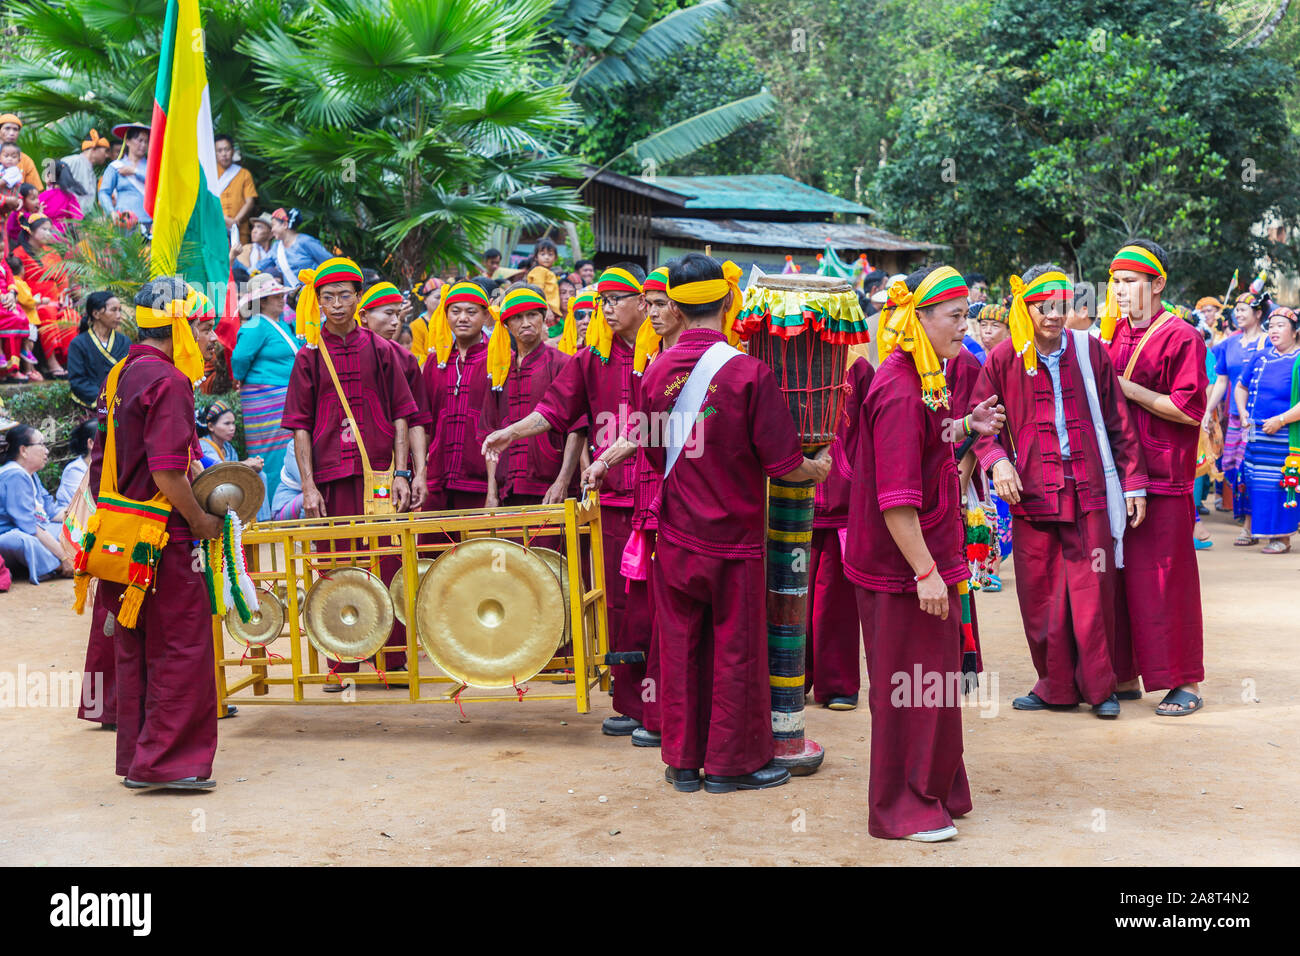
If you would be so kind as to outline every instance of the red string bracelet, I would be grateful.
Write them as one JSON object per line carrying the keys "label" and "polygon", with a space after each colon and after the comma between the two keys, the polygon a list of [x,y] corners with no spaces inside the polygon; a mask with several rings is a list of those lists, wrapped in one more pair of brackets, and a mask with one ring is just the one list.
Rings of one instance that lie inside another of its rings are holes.
{"label": "red string bracelet", "polygon": [[931,567],[923,574],[918,576],[914,576],[914,579],[917,583],[923,580],[932,574],[935,570],[937,566],[937,560],[932,562]]}

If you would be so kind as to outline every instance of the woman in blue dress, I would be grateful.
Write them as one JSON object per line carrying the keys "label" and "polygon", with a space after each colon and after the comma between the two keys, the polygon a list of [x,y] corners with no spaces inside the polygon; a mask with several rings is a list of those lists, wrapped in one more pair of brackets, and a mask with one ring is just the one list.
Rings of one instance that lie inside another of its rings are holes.
{"label": "woman in blue dress", "polygon": [[1246,364],[1254,355],[1269,345],[1265,327],[1265,316],[1271,304],[1270,293],[1245,293],[1237,297],[1233,312],[1233,324],[1238,331],[1213,346],[1216,376],[1211,387],[1202,426],[1208,433],[1212,416],[1222,400],[1227,396],[1229,408],[1224,435],[1221,465],[1224,476],[1224,487],[1231,489],[1233,519],[1244,526],[1234,545],[1241,547],[1255,544],[1249,525],[1249,499],[1242,466],[1245,447],[1243,428],[1233,394]]}
{"label": "woman in blue dress", "polygon": [[1300,320],[1291,309],[1279,307],[1271,312],[1268,321],[1269,347],[1252,355],[1244,368],[1235,390],[1235,398],[1247,437],[1244,467],[1251,505],[1251,534],[1272,539],[1262,550],[1268,554],[1281,554],[1290,551],[1290,538],[1300,523],[1300,507],[1285,507],[1285,493],[1280,484],[1282,467],[1291,447],[1290,424],[1300,421]]}
{"label": "woman in blue dress", "polygon": [[32,584],[38,584],[41,578],[56,572],[65,577],[73,575],[72,561],[64,555],[59,539],[64,513],[36,476],[49,460],[49,450],[42,433],[29,425],[16,425],[7,432],[7,443],[0,469],[0,553],[6,565],[14,569],[25,568]]}

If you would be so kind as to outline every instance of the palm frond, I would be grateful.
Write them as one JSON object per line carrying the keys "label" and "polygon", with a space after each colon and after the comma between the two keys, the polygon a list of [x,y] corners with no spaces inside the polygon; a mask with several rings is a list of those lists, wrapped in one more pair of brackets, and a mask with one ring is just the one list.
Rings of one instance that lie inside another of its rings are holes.
{"label": "palm frond", "polygon": [[700,4],[676,10],[644,28],[627,49],[615,55],[608,55],[596,62],[577,79],[577,87],[581,89],[607,89],[613,86],[650,81],[655,75],[655,66],[700,42],[705,27],[731,11],[726,0],[704,0]]}
{"label": "palm frond", "polygon": [[748,124],[764,117],[776,108],[778,102],[771,93],[765,91],[741,98],[700,113],[685,120],[667,127],[633,144],[619,156],[629,155],[638,160],[651,159],[658,163],[664,163],[681,158],[709,144],[728,136]]}

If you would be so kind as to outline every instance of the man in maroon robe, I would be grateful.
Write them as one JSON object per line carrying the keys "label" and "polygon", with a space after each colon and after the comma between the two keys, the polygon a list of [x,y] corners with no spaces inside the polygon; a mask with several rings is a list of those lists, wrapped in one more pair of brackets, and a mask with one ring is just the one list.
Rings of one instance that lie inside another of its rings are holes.
{"label": "man in maroon robe", "polygon": [[[545,348],[545,323],[548,307],[541,288],[521,283],[511,288],[502,302],[501,317],[516,346],[504,386],[489,393],[483,408],[480,430],[485,434],[513,425],[531,413],[570,358],[556,349]],[[486,507],[496,507],[503,501],[513,505],[559,504],[570,495],[584,440],[585,421],[581,421],[565,436],[550,430],[511,445],[492,469]]]}
{"label": "man in maroon robe", "polygon": [[[659,496],[662,480],[647,458],[644,437],[645,395],[642,391],[639,410],[642,414],[628,424],[618,442],[603,453],[601,465],[594,463],[583,473],[583,488],[599,488],[608,469],[635,455],[637,470],[631,532],[624,553],[638,558],[636,570],[626,576],[625,621],[642,621],[650,637],[642,686],[643,726],[632,730],[631,739],[634,746],[657,747],[662,743],[659,697],[658,638],[652,592],[654,580],[649,572],[650,558],[655,549],[658,520],[651,507]],[[633,376],[642,376],[646,367],[675,345],[685,326],[680,315],[671,309],[666,290],[668,266],[661,266],[648,275],[643,284],[643,294],[648,316],[638,333],[634,349]]]}
{"label": "man in maroon robe", "polygon": [[1159,716],[1183,716],[1202,708],[1198,682],[1204,679],[1202,616],[1198,567],[1193,543],[1194,507],[1190,495],[1195,475],[1199,425],[1204,415],[1207,396],[1206,347],[1197,330],[1165,310],[1159,296],[1167,280],[1165,251],[1152,241],[1134,240],[1121,249],[1110,266],[1117,307],[1102,315],[1102,332],[1135,421],[1149,480],[1146,520],[1124,536],[1125,563],[1117,596],[1115,666],[1120,699],[1140,699],[1139,674],[1145,691],[1169,689],[1156,711]]}
{"label": "man in maroon robe", "polygon": [[[291,373],[281,426],[294,432],[294,452],[302,480],[304,517],[336,517],[365,514],[365,479],[359,449],[321,350],[327,349],[373,470],[385,470],[397,463],[392,490],[398,512],[406,510],[410,502],[412,472],[400,466],[407,464],[408,421],[420,413],[394,349],[387,341],[357,323],[355,316],[362,280],[360,268],[349,259],[330,259],[317,268],[311,287],[325,321],[318,328],[314,306],[298,303],[309,347],[298,351]],[[400,570],[400,557],[392,556],[380,560],[380,576],[387,582]],[[405,669],[405,653],[387,653],[383,659],[389,670]],[[406,647],[405,630],[396,625],[386,644],[391,647]],[[332,670],[338,674],[358,671],[358,662],[338,662]],[[331,693],[343,690],[342,682],[326,684],[324,691]],[[364,549],[364,542],[342,543],[344,550]]]}
{"label": "man in maroon robe", "polygon": [[665,777],[679,792],[699,790],[702,768],[706,790],[716,793],[769,788],[789,782],[789,770],[771,765],[774,752],[766,634],[765,513],[767,476],[793,481],[825,481],[832,462],[824,450],[815,461],[802,455],[800,438],[769,367],[729,346],[724,330],[740,310],[739,268],[693,252],[669,266],[667,295],[685,327],[674,346],[648,367],[643,385],[650,432],[646,455],[664,481],[657,503],[658,531],[652,568],[658,646],[660,720]]}
{"label": "man in maroon robe", "polygon": [[990,395],[959,423],[954,423],[940,360],[954,358],[963,347],[968,291],[957,270],[942,266],[916,271],[890,289],[895,306],[879,335],[882,360],[860,410],[844,573],[855,583],[863,633],[869,635],[867,658],[871,728],[868,831],[872,836],[936,842],[957,835],[952,820],[971,810],[970,792],[962,757],[962,652],[960,583],[968,577],[957,470],[952,443],[971,429],[988,434],[1001,427],[1001,410]]}
{"label": "man in maroon robe", "polygon": [[359,322],[389,344],[418,409],[408,420],[408,468],[412,473],[410,511],[423,510],[428,494],[427,477],[428,439],[433,423],[429,398],[419,363],[415,356],[398,342],[401,326],[400,316],[404,298],[398,289],[389,282],[378,282],[364,290],[358,308]]}
{"label": "man in maroon robe", "polygon": [[[1074,287],[1058,266],[1032,266],[1012,287],[1018,290],[1011,323],[1013,335],[990,350],[974,394],[999,394],[1006,408],[1008,427],[1001,435],[982,438],[975,445],[981,467],[991,472],[996,493],[1009,503],[1014,523],[1016,589],[1025,632],[1038,680],[1031,691],[1013,702],[1015,709],[1036,711],[1058,706],[1072,708],[1082,699],[1100,718],[1120,715],[1112,664],[1116,570],[1107,501],[1106,474],[1078,351],[1079,337],[1063,330]],[[1084,336],[1089,351],[1081,359],[1090,363],[1107,442],[1132,526],[1140,525],[1145,513],[1146,475],[1134,425],[1106,350],[1097,338]]]}
{"label": "man in maroon robe", "polygon": [[[488,435],[481,449],[489,461],[496,461],[511,442],[551,430],[566,434],[586,417],[590,447],[595,458],[616,442],[639,402],[640,378],[633,375],[634,344],[645,315],[641,284],[646,275],[638,265],[625,263],[606,269],[596,285],[601,307],[594,313],[587,330],[586,347],[579,350],[556,377],[533,412],[519,422]],[[644,723],[643,685],[650,634],[645,621],[625,620],[626,584],[620,570],[622,555],[630,535],[636,477],[635,461],[627,460],[605,473],[600,503],[605,590],[611,651],[616,654],[630,653],[641,660],[613,665],[613,708],[617,713],[602,722],[602,732],[614,736],[629,736]]]}
{"label": "man in maroon robe", "polygon": [[488,491],[488,467],[481,450],[479,424],[492,387],[487,372],[488,347],[484,335],[485,324],[492,320],[487,293],[474,282],[460,282],[445,291],[430,322],[431,359],[424,363],[423,372],[436,431],[429,448],[429,478],[431,506],[434,510],[455,510],[484,508]]}
{"label": "man in maroon robe", "polygon": [[[77,718],[101,725],[101,729],[117,730],[117,712],[116,648],[114,638],[116,619],[108,602],[108,592],[95,586],[87,653],[83,674],[83,694]],[[216,358],[215,311],[205,296],[199,304],[195,296],[196,306],[190,310],[190,327],[205,363]],[[94,482],[89,485],[92,494],[97,494],[102,465],[103,445],[102,439],[92,447],[90,471]],[[192,434],[190,478],[195,477],[199,472],[202,453],[196,434]],[[102,423],[107,419],[106,397],[102,389],[97,404],[97,416]],[[221,717],[236,716],[238,708],[227,703]],[[114,598],[114,602],[121,600],[119,592]]]}
{"label": "man in maroon robe", "polygon": [[[197,540],[218,537],[223,523],[202,509],[189,486],[195,442],[193,380],[202,376],[201,358],[184,372],[174,363],[185,350],[177,335],[194,336],[201,351],[212,351],[214,315],[197,322],[197,333],[164,315],[175,315],[190,291],[178,277],[166,277],[148,281],[134,297],[141,341],[131,346],[118,382],[114,415],[118,491],[127,498],[145,502],[160,492],[173,507],[167,521],[168,538],[134,628],[117,623],[114,629],[116,687],[117,771],[129,789],[210,789],[212,765],[217,743],[217,707],[211,622],[205,583],[193,560]],[[98,489],[107,432],[107,409],[103,410],[91,467],[90,486]],[[125,586],[101,580],[100,597],[111,614],[120,606]]]}
{"label": "man in maroon robe", "polygon": [[809,613],[805,668],[806,692],[813,693],[815,700],[832,710],[843,711],[856,709],[860,687],[859,622],[853,583],[844,575],[842,560],[848,522],[849,491],[853,477],[853,463],[847,452],[848,438],[856,429],[859,409],[876,371],[866,359],[850,352],[853,361],[846,375],[845,411],[836,430],[830,453],[833,463],[826,481],[815,488],[813,530],[809,561],[808,605]]}

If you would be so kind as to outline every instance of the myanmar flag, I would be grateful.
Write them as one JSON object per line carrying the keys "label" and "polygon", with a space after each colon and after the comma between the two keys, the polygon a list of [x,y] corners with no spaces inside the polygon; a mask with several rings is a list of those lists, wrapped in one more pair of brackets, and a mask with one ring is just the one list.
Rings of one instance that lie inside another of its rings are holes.
{"label": "myanmar flag", "polygon": [[205,67],[203,33],[197,0],[168,0],[155,94],[146,188],[145,206],[153,219],[151,276],[179,274],[208,295],[221,310],[229,274],[229,244],[219,194],[214,191],[217,175],[209,93]]}

